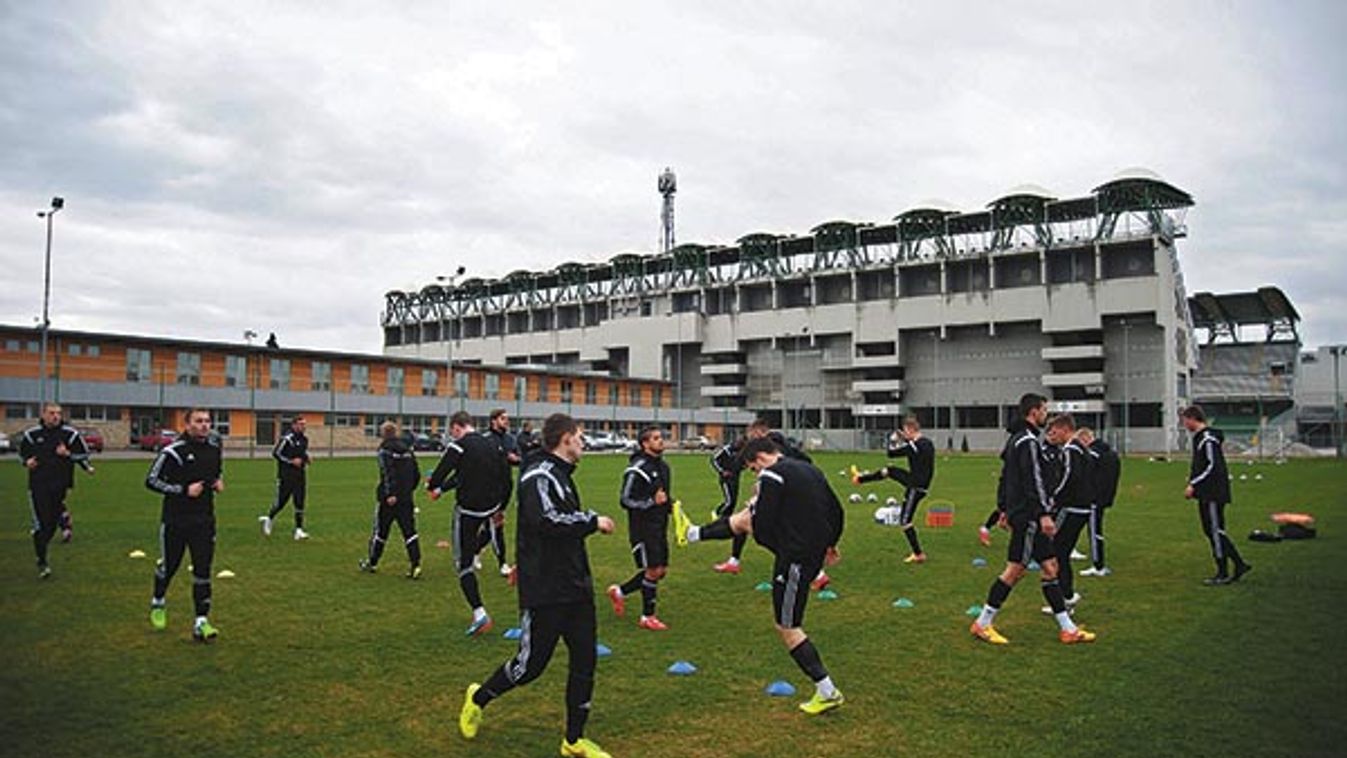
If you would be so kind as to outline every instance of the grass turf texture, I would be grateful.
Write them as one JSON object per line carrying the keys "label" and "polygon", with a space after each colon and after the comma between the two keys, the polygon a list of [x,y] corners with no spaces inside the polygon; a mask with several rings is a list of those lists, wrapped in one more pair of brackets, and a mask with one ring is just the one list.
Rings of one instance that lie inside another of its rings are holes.
{"label": "grass turf texture", "polygon": [[[1187,463],[1126,460],[1120,497],[1108,520],[1111,578],[1079,578],[1079,620],[1101,636],[1094,646],[1062,647],[1032,575],[1013,593],[996,625],[1013,643],[998,649],[970,639],[965,609],[981,601],[1004,560],[1006,533],[997,531],[991,550],[977,545],[975,530],[991,504],[996,462],[987,457],[941,457],[932,497],[957,503],[955,528],[920,530],[929,563],[903,566],[906,544],[899,530],[872,522],[873,503],[849,505],[842,563],[831,570],[838,600],[811,599],[805,625],[848,702],[841,710],[812,720],[794,708],[812,689],[782,648],[771,626],[770,595],[752,590],[769,572],[769,555],[750,543],[740,577],[713,574],[709,565],[727,556],[728,542],[673,548],[671,575],[661,585],[659,615],[673,627],[664,634],[637,630],[638,596],[624,619],[614,618],[601,590],[634,573],[616,495],[623,458],[591,455],[577,474],[587,506],[618,518],[618,534],[589,539],[598,595],[599,638],[614,654],[600,660],[589,735],[617,756],[1054,755],[1336,755],[1347,737],[1340,709],[1347,700],[1347,645],[1342,634],[1346,548],[1333,529],[1347,485],[1347,468],[1331,460],[1236,466],[1229,530],[1256,569],[1241,585],[1210,589],[1199,582],[1213,570],[1193,506],[1180,498]],[[404,580],[405,552],[393,537],[377,576],[357,572],[370,527],[374,465],[369,459],[319,459],[309,475],[308,542],[294,543],[289,507],[267,540],[256,523],[274,491],[270,461],[227,460],[215,570],[232,569],[238,578],[215,581],[216,644],[191,643],[190,577],[184,564],[169,593],[169,630],[156,634],[147,623],[159,504],[141,483],[149,461],[100,461],[96,479],[77,474],[74,543],[52,545],[53,578],[40,583],[33,566],[23,473],[11,458],[0,470],[0,733],[8,755],[262,756],[555,755],[562,731],[566,654],[559,649],[544,677],[489,706],[478,740],[468,744],[457,735],[456,716],[465,684],[483,679],[516,649],[500,633],[517,622],[515,599],[486,550],[481,585],[498,627],[482,640],[462,636],[469,618],[447,551],[433,546],[449,532],[450,501],[418,497],[426,573],[420,582]],[[675,490],[695,519],[704,520],[718,492],[704,456],[673,456]],[[1257,544],[1243,538],[1274,510],[1315,512],[1324,536],[1304,543]],[[838,472],[848,464],[879,465],[880,455],[823,454],[819,464],[843,497],[853,488]],[[767,698],[763,686],[780,678],[796,684],[796,698]],[[663,673],[678,658],[700,667],[690,678]],[[863,487],[883,498],[898,491],[889,483]],[[913,609],[891,607],[899,596],[913,600]],[[143,561],[126,557],[136,547],[149,553]]]}

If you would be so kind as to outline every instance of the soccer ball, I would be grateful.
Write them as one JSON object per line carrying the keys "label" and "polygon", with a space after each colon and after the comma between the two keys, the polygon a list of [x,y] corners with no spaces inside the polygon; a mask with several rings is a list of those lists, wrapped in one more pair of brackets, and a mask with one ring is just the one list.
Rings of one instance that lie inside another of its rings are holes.
{"label": "soccer ball", "polygon": [[863,498],[859,493],[852,493],[849,497],[849,501],[854,504],[862,502]]}
{"label": "soccer ball", "polygon": [[867,497],[868,501],[872,503],[878,502],[878,496],[874,493],[870,493]]}
{"label": "soccer ball", "polygon": [[891,496],[887,498],[885,502],[887,506],[892,507],[896,507],[900,504],[897,498]]}
{"label": "soccer ball", "polygon": [[900,509],[890,506],[884,506],[875,510],[874,515],[875,522],[882,525],[891,526],[897,524],[900,516]]}

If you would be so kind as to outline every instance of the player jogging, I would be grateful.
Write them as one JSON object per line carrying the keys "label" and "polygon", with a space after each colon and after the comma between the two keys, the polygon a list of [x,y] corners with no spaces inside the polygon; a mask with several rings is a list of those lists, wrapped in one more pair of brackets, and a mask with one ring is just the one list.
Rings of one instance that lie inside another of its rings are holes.
{"label": "player jogging", "polygon": [[271,536],[274,520],[290,499],[294,501],[294,527],[293,538],[298,541],[308,539],[309,535],[304,529],[307,467],[312,463],[308,451],[309,442],[305,433],[306,421],[302,415],[296,415],[292,421],[290,431],[282,435],[273,449],[272,456],[277,461],[277,483],[275,499],[267,514],[259,518],[264,536]]}
{"label": "player jogging", "polygon": [[575,758],[609,758],[609,754],[583,735],[591,708],[596,658],[596,621],[592,576],[584,539],[596,531],[611,535],[615,528],[612,519],[584,510],[572,476],[583,450],[580,427],[570,416],[557,413],[547,418],[542,428],[544,452],[531,457],[520,480],[516,534],[516,552],[521,635],[517,653],[489,676],[485,683],[468,685],[459,716],[460,733],[468,740],[477,736],[487,705],[516,687],[532,682],[545,670],[559,640],[565,640],[568,652],[568,676],[565,694],[566,728],[559,755]]}
{"label": "player jogging", "polygon": [[663,458],[664,441],[661,429],[652,426],[643,429],[638,436],[639,450],[631,455],[628,466],[624,472],[620,493],[620,504],[628,513],[630,549],[638,571],[625,583],[610,585],[606,592],[618,617],[625,613],[625,597],[640,590],[642,597],[642,612],[637,626],[652,631],[664,631],[669,627],[656,616],[657,583],[666,575],[669,555],[667,533],[671,503],[671,476],[668,464]]}
{"label": "player jogging", "polygon": [[420,473],[415,453],[402,437],[396,422],[386,421],[380,425],[381,442],[376,453],[379,475],[375,496],[376,501],[372,533],[366,558],[359,562],[360,569],[368,573],[375,573],[385,548],[392,524],[396,521],[402,534],[409,561],[407,577],[414,580],[421,577],[421,553],[415,517],[414,494],[420,483]]}
{"label": "player jogging", "polygon": [[78,430],[63,423],[61,405],[49,402],[42,407],[40,424],[24,431],[20,439],[19,457],[27,471],[32,523],[32,539],[35,551],[39,578],[45,579],[52,575],[48,560],[49,544],[59,527],[66,542],[70,539],[69,513],[65,509],[66,492],[74,486],[73,468],[77,464],[91,474],[95,471],[89,461],[89,452]]}

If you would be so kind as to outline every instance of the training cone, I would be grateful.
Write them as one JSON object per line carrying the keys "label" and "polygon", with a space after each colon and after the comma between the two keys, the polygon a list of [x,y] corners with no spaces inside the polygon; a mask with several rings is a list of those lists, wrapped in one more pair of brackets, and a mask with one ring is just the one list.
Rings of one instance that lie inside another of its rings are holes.
{"label": "training cone", "polygon": [[219,571],[216,575],[217,578],[226,579],[235,577],[235,573],[228,569],[224,569]]}
{"label": "training cone", "polygon": [[504,631],[503,638],[509,640],[519,640],[522,636],[522,630],[517,627],[513,627]]}
{"label": "training cone", "polygon": [[754,589],[757,591],[770,591],[772,588],[772,583],[764,581],[757,584]]}
{"label": "training cone", "polygon": [[667,670],[668,674],[684,676],[693,674],[697,671],[697,667],[688,661],[679,660],[674,662]]}
{"label": "training cone", "polygon": [[987,562],[985,558],[977,557],[972,560],[972,567],[987,567]]}
{"label": "training cone", "polygon": [[830,589],[825,589],[817,592],[817,598],[820,600],[834,600],[838,598],[838,594],[834,591]]}
{"label": "training cone", "polygon": [[982,604],[973,604],[965,611],[965,615],[971,617],[976,617],[980,615],[983,609]]}
{"label": "training cone", "polygon": [[142,550],[136,549],[132,550],[128,553],[128,557],[134,559],[142,559],[146,557],[146,553]]}
{"label": "training cone", "polygon": [[1032,561],[1028,564],[1027,569],[1031,571],[1036,571],[1040,570],[1040,564],[1036,561]]}
{"label": "training cone", "polygon": [[767,685],[764,691],[768,696],[785,697],[794,695],[796,691],[795,687],[788,682],[781,680],[777,680]]}
{"label": "training cone", "polygon": [[601,643],[596,643],[596,654],[599,658],[611,656],[612,652],[611,648]]}
{"label": "training cone", "polygon": [[914,607],[914,603],[910,599],[903,597],[904,598],[899,598],[892,603],[893,607],[900,608],[910,608]]}

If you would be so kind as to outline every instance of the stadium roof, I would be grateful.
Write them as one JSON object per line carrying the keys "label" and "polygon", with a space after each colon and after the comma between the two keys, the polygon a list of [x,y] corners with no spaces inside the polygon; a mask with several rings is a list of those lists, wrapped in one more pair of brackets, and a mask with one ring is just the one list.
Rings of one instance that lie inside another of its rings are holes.
{"label": "stadium roof", "polygon": [[1276,334],[1288,332],[1293,336],[1300,316],[1284,292],[1277,287],[1266,286],[1252,292],[1227,293],[1218,295],[1208,292],[1195,293],[1187,300],[1194,327],[1212,329],[1213,336],[1221,334],[1233,337],[1238,334],[1238,326],[1268,326],[1269,340]]}

